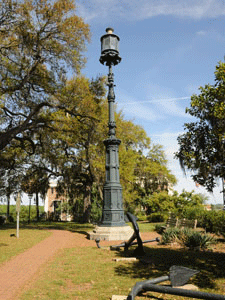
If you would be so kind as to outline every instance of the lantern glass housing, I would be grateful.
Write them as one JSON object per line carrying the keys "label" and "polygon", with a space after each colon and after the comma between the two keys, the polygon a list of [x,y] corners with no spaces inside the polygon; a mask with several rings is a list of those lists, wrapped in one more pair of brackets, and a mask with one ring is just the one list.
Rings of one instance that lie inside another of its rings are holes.
{"label": "lantern glass housing", "polygon": [[111,64],[115,65],[119,63],[121,60],[121,58],[119,56],[119,40],[120,40],[118,36],[114,34],[113,33],[114,30],[111,28],[107,28],[106,30],[107,34],[103,35],[101,38],[101,54],[100,61],[102,64],[106,63],[106,65],[110,65]]}

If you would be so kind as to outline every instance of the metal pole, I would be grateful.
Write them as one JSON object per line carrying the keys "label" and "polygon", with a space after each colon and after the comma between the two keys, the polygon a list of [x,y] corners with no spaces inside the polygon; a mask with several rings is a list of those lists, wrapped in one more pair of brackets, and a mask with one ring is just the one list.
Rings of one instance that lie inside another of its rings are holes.
{"label": "metal pole", "polygon": [[17,238],[19,238],[19,214],[20,210],[21,198],[21,194],[22,193],[18,192],[16,200],[16,205],[17,219]]}
{"label": "metal pole", "polygon": [[19,212],[17,212],[17,238],[19,238]]}
{"label": "metal pole", "polygon": [[29,212],[28,223],[30,223],[30,217],[31,203],[31,197],[29,195]]}

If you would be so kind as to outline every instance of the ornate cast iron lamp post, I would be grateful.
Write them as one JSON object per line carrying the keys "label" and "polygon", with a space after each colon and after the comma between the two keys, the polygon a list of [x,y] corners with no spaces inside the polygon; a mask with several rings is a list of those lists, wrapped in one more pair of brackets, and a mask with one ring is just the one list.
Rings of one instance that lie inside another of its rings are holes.
{"label": "ornate cast iron lamp post", "polygon": [[119,170],[119,166],[118,149],[121,142],[120,140],[116,138],[116,134],[115,130],[116,126],[114,114],[115,95],[114,92],[114,75],[112,72],[112,66],[118,64],[121,60],[119,53],[118,45],[119,41],[119,37],[113,33],[113,28],[107,28],[106,30],[107,34],[103,35],[101,38],[101,54],[100,61],[103,65],[105,64],[109,67],[108,82],[108,96],[109,118],[108,129],[109,127],[108,138],[104,142],[106,149],[106,180],[103,191],[103,200],[104,198],[102,221],[102,226],[124,226],[124,215],[122,199],[122,188],[120,184]]}
{"label": "ornate cast iron lamp post", "polygon": [[108,138],[104,142],[106,149],[106,179],[103,190],[103,204],[102,223],[93,232],[89,234],[89,239],[96,239],[117,240],[128,239],[133,233],[131,227],[126,225],[124,219],[124,214],[122,196],[122,188],[120,183],[119,168],[119,162],[118,149],[121,142],[120,140],[116,138],[116,126],[114,112],[115,97],[114,88],[114,75],[112,72],[112,66],[116,65],[121,61],[121,57],[119,55],[119,37],[112,32],[115,31],[111,28],[106,28],[106,34],[101,37],[101,52],[100,61],[104,66],[104,64],[109,67],[108,82],[108,109],[109,107]]}

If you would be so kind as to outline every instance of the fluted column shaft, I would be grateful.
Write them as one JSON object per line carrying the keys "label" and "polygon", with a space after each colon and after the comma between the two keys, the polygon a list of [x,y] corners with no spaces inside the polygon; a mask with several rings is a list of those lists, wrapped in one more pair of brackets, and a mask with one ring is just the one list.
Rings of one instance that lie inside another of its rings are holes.
{"label": "fluted column shaft", "polygon": [[109,65],[108,84],[108,97],[109,119],[108,126],[109,130],[108,135],[109,137],[104,142],[106,149],[106,179],[103,190],[103,209],[102,222],[101,226],[121,226],[125,225],[124,218],[123,204],[122,197],[122,188],[120,183],[119,168],[119,156],[118,151],[121,141],[116,138],[116,134],[115,130],[116,128],[114,107],[115,103],[114,82],[114,75],[112,72],[112,65]]}

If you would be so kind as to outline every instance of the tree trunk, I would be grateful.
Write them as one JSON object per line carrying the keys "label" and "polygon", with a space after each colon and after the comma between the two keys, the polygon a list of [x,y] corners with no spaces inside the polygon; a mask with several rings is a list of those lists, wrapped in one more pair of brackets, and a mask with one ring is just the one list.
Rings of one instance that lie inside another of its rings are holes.
{"label": "tree trunk", "polygon": [[91,206],[91,186],[89,185],[87,185],[84,194],[84,201],[83,218],[83,223],[90,223]]}
{"label": "tree trunk", "polygon": [[7,197],[7,221],[9,219],[10,213],[10,194],[8,194]]}
{"label": "tree trunk", "polygon": [[39,222],[39,201],[38,192],[36,192],[36,214],[37,222]]}

